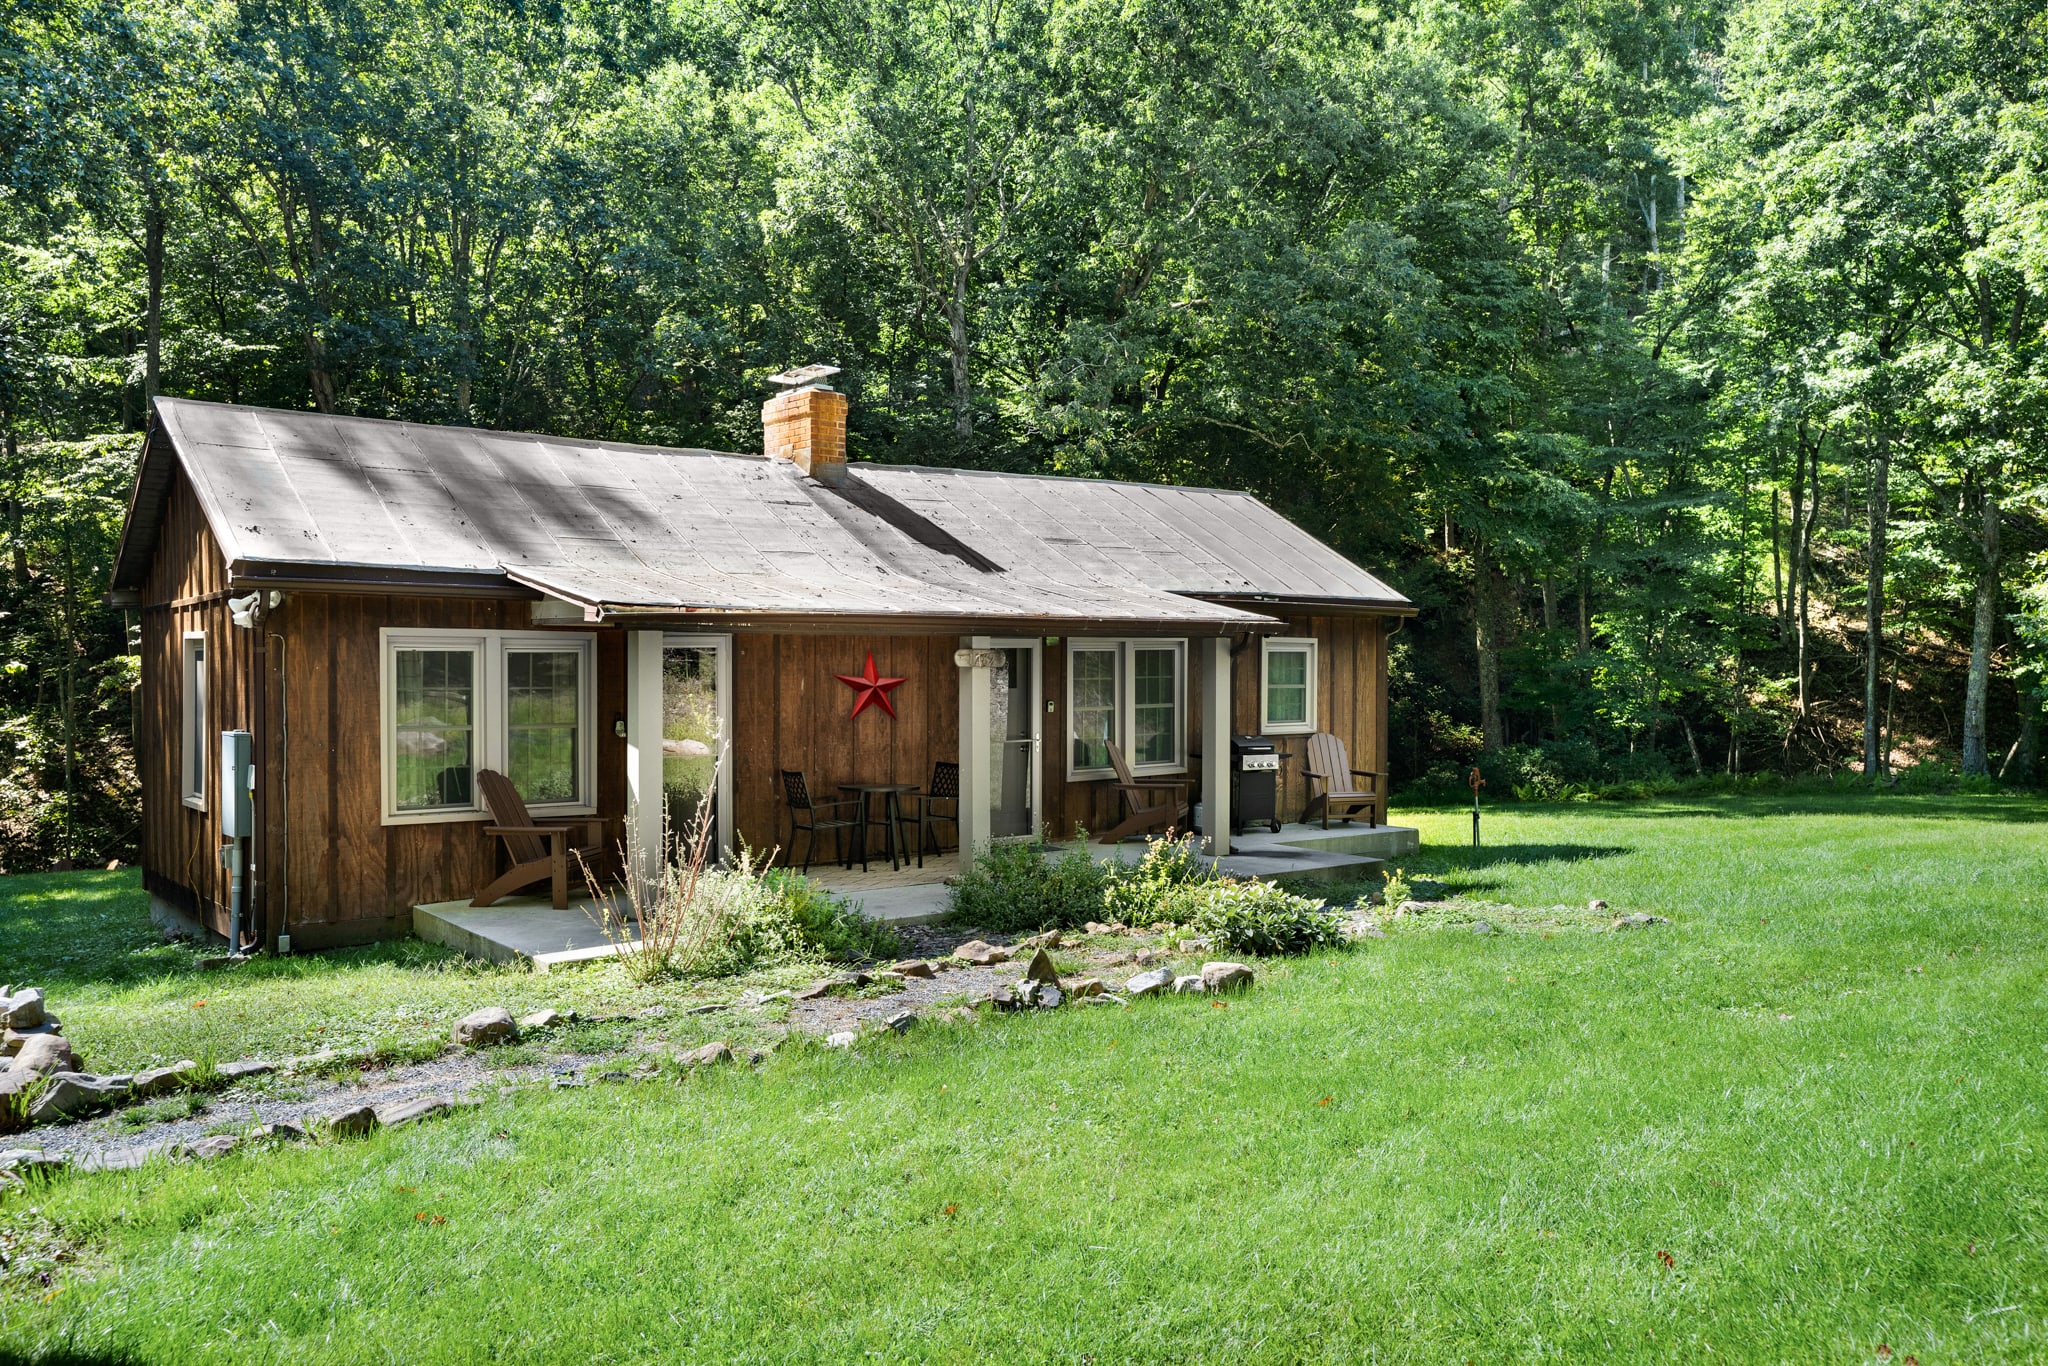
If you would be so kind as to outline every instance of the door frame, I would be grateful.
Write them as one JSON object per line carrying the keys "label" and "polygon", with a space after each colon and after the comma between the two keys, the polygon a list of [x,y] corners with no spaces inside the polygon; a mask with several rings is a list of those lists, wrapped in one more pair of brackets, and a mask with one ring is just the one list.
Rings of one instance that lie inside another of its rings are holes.
{"label": "door frame", "polygon": [[[661,645],[663,666],[667,650],[674,648],[712,648],[715,652],[715,685],[717,696],[721,752],[716,757],[717,791],[716,796],[717,828],[714,832],[714,844],[721,863],[731,858],[733,847],[733,751],[733,636],[728,633],[663,632]],[[665,667],[662,676],[665,689]]]}
{"label": "door frame", "polygon": [[[1045,828],[1043,756],[1045,697],[1043,639],[1035,637],[989,637],[986,649],[1023,649],[1029,652],[1029,674],[1032,680],[1031,734],[1028,800],[1032,816],[1025,834],[991,837],[995,842],[1022,842],[1037,839]],[[991,783],[989,822],[992,830],[995,789]]]}

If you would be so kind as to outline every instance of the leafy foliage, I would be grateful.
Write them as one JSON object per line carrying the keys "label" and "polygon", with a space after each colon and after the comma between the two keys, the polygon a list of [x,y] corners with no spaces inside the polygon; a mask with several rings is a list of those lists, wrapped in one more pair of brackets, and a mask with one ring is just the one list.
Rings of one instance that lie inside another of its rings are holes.
{"label": "leafy foliage", "polygon": [[1216,950],[1255,955],[1303,954],[1322,947],[1336,947],[1346,942],[1342,916],[1322,902],[1292,894],[1271,883],[1225,879],[1181,891],[1172,902],[1184,914],[1178,917],[1209,938]]}
{"label": "leafy foliage", "polygon": [[1074,928],[1104,917],[1111,872],[1092,858],[1083,843],[1050,858],[1048,847],[1036,841],[994,843],[977,856],[952,886],[949,918],[957,922],[1006,933],[1052,928]]}

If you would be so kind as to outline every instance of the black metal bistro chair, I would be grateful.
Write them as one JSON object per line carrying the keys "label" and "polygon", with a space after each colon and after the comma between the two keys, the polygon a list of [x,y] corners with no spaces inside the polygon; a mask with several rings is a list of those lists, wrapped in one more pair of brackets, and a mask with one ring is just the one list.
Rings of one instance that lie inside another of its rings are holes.
{"label": "black metal bistro chair", "polygon": [[[790,854],[793,863],[797,833],[804,833],[806,838],[803,872],[808,873],[812,864],[817,837],[822,832],[829,832],[835,838],[836,860],[851,869],[851,858],[847,851],[846,834],[862,826],[861,802],[854,800],[816,802],[811,796],[804,773],[797,770],[782,770],[781,775],[791,821]],[[866,872],[866,849],[860,849],[862,868]]]}
{"label": "black metal bistro chair", "polygon": [[959,765],[950,761],[935,761],[931,781],[926,791],[910,795],[911,809],[904,813],[904,822],[917,828],[917,863],[921,869],[928,839],[934,854],[945,852],[933,831],[935,825],[951,825],[958,847]]}

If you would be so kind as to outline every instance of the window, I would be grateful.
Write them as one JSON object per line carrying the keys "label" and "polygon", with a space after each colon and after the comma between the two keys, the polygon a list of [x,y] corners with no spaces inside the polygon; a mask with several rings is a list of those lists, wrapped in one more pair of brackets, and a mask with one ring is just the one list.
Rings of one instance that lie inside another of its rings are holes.
{"label": "window", "polygon": [[594,809],[595,775],[593,757],[595,643],[593,637],[542,632],[450,633],[390,630],[384,631],[382,721],[384,816],[387,824],[474,818],[484,814],[475,774],[484,767],[505,773],[534,814],[588,813]]}
{"label": "window", "polygon": [[1262,642],[1262,734],[1305,734],[1317,730],[1316,686],[1318,658],[1318,643],[1312,638],[1268,638]]}
{"label": "window", "polygon": [[574,802],[578,794],[581,651],[521,649],[508,650],[506,657],[508,748],[508,778],[529,803]]}
{"label": "window", "polygon": [[1117,743],[1118,678],[1119,647],[1073,645],[1069,650],[1070,696],[1069,712],[1073,734],[1070,770],[1109,770],[1108,744]]}
{"label": "window", "polygon": [[204,633],[186,633],[182,641],[182,664],[180,790],[184,804],[204,810],[208,765],[208,734],[206,640]]}
{"label": "window", "polygon": [[1112,776],[1108,745],[1118,744],[1135,774],[1178,772],[1185,769],[1186,693],[1186,641],[1177,640],[1075,640],[1069,642],[1068,659],[1070,738],[1069,775],[1072,779]]}
{"label": "window", "polygon": [[476,686],[480,651],[473,646],[453,649],[399,648],[394,651],[396,680],[394,696],[396,742],[395,809],[400,812],[474,809]]}

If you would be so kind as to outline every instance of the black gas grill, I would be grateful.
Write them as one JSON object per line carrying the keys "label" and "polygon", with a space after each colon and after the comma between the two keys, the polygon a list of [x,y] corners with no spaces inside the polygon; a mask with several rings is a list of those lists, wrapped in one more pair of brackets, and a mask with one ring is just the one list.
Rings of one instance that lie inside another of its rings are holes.
{"label": "black gas grill", "polygon": [[1250,823],[1265,823],[1273,833],[1279,832],[1278,797],[1280,766],[1284,757],[1273,741],[1257,735],[1234,735],[1231,742],[1232,762],[1231,826],[1233,834],[1242,834]]}

